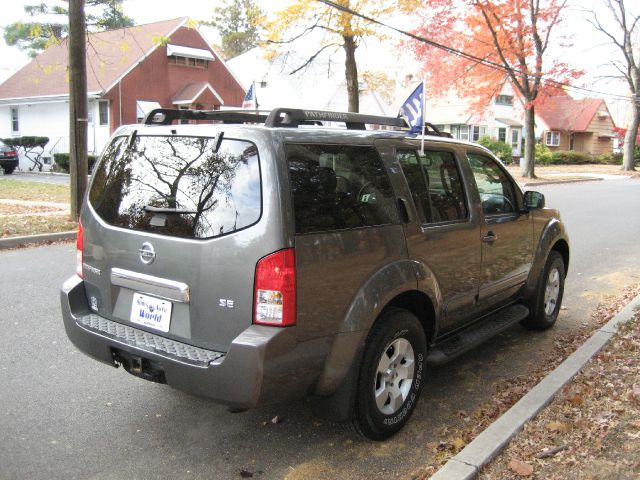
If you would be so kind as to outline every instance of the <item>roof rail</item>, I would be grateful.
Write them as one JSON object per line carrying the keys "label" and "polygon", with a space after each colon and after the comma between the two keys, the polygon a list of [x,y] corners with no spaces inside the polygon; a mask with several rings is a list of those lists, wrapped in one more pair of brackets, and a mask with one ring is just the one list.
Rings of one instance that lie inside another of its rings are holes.
{"label": "roof rail", "polygon": [[343,122],[348,129],[357,130],[364,130],[366,124],[398,127],[399,128],[407,128],[408,126],[405,120],[401,118],[370,115],[355,113],[339,112],[316,110],[309,110],[285,108],[275,108],[269,115],[265,123],[266,127],[291,127],[295,128],[302,124],[308,124],[308,122]]}
{"label": "roof rail", "polygon": [[[343,122],[348,130],[365,130],[367,125],[389,126],[402,129],[409,129],[406,119],[399,117],[388,117],[355,113],[297,109],[291,108],[277,108],[270,111],[236,110],[195,110],[173,109],[154,109],[145,117],[144,124],[149,125],[169,125],[178,120],[204,120],[219,121],[226,124],[260,123],[270,128],[296,128],[302,125],[317,125],[322,126],[324,122]],[[440,132],[433,124],[425,122],[425,135],[452,137],[446,132]]]}
{"label": "roof rail", "polygon": [[197,110],[175,109],[154,109],[145,116],[144,124],[149,125],[170,125],[176,120],[214,120],[229,124],[246,123],[264,123],[267,118],[265,111],[239,110]]}

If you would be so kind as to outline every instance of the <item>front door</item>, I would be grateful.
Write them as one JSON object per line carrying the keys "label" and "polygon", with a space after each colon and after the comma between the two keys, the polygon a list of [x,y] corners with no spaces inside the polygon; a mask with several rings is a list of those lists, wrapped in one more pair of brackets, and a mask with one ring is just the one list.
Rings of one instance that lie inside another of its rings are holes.
{"label": "front door", "polygon": [[481,239],[482,263],[479,296],[479,304],[486,307],[496,304],[514,294],[527,279],[532,259],[532,240],[533,236],[531,215],[522,212],[521,204],[522,200],[518,188],[497,161],[487,155],[468,152],[469,163],[475,178],[481,201],[484,220],[481,229]]}

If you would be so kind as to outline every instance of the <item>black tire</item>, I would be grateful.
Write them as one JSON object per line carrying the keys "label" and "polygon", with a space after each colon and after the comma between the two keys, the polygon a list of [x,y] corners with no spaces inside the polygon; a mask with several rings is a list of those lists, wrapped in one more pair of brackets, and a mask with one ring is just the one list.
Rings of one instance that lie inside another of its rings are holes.
{"label": "black tire", "polygon": [[16,167],[8,167],[4,169],[4,173],[5,175],[9,175],[13,173]]}
{"label": "black tire", "polygon": [[[372,329],[366,342],[363,358],[356,386],[356,399],[352,422],[356,431],[363,436],[373,440],[383,440],[397,433],[407,422],[416,405],[425,380],[425,364],[427,351],[425,333],[418,319],[408,311],[397,309],[390,309],[382,314]],[[385,374],[378,373],[379,367],[384,360],[390,363]],[[380,408],[376,399],[376,387],[378,391],[378,401],[385,404]]]}
{"label": "black tire", "polygon": [[[534,330],[545,330],[553,326],[557,319],[562,301],[566,272],[563,258],[557,251],[553,250],[549,254],[535,292],[529,303],[530,315],[526,319],[521,322],[524,327]],[[551,290],[551,294],[548,298],[546,294],[548,286]]]}

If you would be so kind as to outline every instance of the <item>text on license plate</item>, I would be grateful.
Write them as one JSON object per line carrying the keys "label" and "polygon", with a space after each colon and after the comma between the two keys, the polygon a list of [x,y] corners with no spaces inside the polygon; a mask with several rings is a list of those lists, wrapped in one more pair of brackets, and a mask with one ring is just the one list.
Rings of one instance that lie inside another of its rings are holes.
{"label": "text on license plate", "polygon": [[169,331],[172,307],[172,302],[137,293],[134,293],[130,318],[130,322],[165,332]]}

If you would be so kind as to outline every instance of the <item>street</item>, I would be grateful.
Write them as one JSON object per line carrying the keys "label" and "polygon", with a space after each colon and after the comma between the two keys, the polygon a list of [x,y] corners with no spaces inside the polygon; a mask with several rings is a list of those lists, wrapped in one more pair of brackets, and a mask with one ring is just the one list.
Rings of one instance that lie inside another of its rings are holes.
{"label": "street", "polygon": [[163,478],[214,479],[253,478],[263,479],[344,478],[407,478],[413,470],[428,463],[433,453],[426,444],[438,441],[444,428],[461,420],[454,414],[461,409],[470,412],[493,396],[496,383],[524,374],[533,362],[543,362],[557,335],[589,322],[589,311],[608,294],[615,294],[623,285],[640,282],[639,202],[640,180],[628,179],[533,187],[545,194],[547,206],[560,209],[569,232],[572,251],[562,311],[556,328],[540,333],[514,327],[452,363],[433,370],[411,421],[397,436],[383,443],[365,441],[350,431],[349,426],[315,418],[308,401],[265,407],[240,413],[229,413],[225,407],[128,375],[125,371],[100,364],[77,352],[64,333],[58,295],[61,284],[74,272],[75,245],[71,243],[0,252],[0,336],[5,342],[0,352],[0,478],[5,479],[134,479]]}

